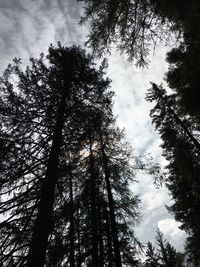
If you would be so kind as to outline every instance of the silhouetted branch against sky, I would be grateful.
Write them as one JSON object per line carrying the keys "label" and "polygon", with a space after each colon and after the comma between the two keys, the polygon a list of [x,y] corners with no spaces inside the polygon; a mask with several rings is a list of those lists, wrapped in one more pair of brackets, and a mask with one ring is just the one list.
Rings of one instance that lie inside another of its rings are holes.
{"label": "silhouetted branch against sky", "polygon": [[[87,25],[80,26],[78,23],[83,12],[82,5],[74,0],[57,0],[53,1],[45,0],[1,0],[0,5],[0,53],[1,61],[0,70],[3,71],[7,65],[15,57],[21,57],[24,65],[27,65],[29,57],[33,56],[36,57],[42,52],[46,53],[50,43],[56,44],[59,40],[66,46],[74,44],[83,45],[86,40],[88,29]],[[164,60],[167,49],[164,45],[158,45],[155,51],[150,51],[149,59],[151,62],[147,69],[138,69],[128,62],[126,56],[122,56],[114,50],[108,58],[109,66],[107,76],[113,80],[111,86],[116,94],[114,109],[115,114],[119,116],[117,121],[120,127],[126,127],[127,137],[138,154],[145,153],[152,153],[153,157],[162,164],[166,164],[161,156],[161,150],[159,146],[161,142],[158,136],[153,129],[149,116],[149,112],[151,105],[144,100],[146,90],[150,87],[150,80],[159,84],[162,80],[164,73],[167,69],[167,65]],[[164,206],[170,202],[167,191],[164,187],[158,190],[154,189],[152,178],[147,176],[141,176],[139,184],[132,189],[137,193],[140,193],[142,199],[143,219],[140,226],[137,230],[137,234],[141,241],[154,241],[154,234],[157,227],[161,229],[174,244],[178,248],[182,248],[184,233],[178,229],[179,224],[175,222]]]}

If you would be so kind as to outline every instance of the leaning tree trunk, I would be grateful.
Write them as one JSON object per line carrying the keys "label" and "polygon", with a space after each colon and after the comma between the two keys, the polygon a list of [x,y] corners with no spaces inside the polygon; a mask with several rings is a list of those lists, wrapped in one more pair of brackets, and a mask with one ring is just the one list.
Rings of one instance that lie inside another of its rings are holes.
{"label": "leaning tree trunk", "polygon": [[43,183],[41,190],[41,197],[38,208],[38,212],[34,228],[27,261],[27,267],[43,267],[45,263],[45,259],[48,240],[48,238],[52,225],[52,214],[54,201],[55,189],[56,183],[58,179],[59,156],[62,139],[62,132],[64,121],[65,110],[66,90],[64,90],[63,94],[57,113],[57,119],[53,136],[52,144],[47,166],[46,174]]}
{"label": "leaning tree trunk", "polygon": [[105,177],[106,187],[108,198],[109,211],[111,224],[111,230],[113,242],[114,252],[116,267],[122,267],[120,251],[119,243],[118,238],[118,234],[116,222],[114,207],[114,202],[112,193],[111,189],[110,180],[110,172],[108,167],[107,158],[105,151],[102,137],[100,129],[99,130],[100,138],[101,148],[103,160],[103,165]]}

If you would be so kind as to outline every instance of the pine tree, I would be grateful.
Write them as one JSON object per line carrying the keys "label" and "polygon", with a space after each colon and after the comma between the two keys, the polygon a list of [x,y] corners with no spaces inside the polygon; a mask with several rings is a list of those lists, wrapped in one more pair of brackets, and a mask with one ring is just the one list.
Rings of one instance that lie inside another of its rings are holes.
{"label": "pine tree", "polygon": [[178,46],[173,48],[167,55],[167,62],[170,63],[168,72],[166,74],[166,79],[171,89],[172,89],[178,94],[179,98],[179,104],[184,110],[186,114],[190,114],[191,116],[195,116],[198,121],[200,112],[198,100],[199,98],[199,92],[198,87],[200,74],[199,63],[199,56],[200,52],[199,48],[200,40],[199,34],[200,30],[200,5],[199,1],[195,0],[189,1],[158,1],[154,0],[155,6],[155,10],[157,10],[157,13],[164,17],[173,23],[173,27],[181,33],[182,37]]}
{"label": "pine tree", "polygon": [[2,253],[0,257],[2,266],[66,266],[80,266],[84,264],[90,266],[137,266],[137,247],[139,243],[135,236],[133,227],[139,219],[138,210],[139,199],[131,193],[129,185],[134,179],[134,167],[132,161],[131,147],[124,139],[124,134],[116,127],[112,112],[112,100],[113,92],[108,90],[110,80],[104,78],[106,63],[105,61],[97,71],[90,56],[85,55],[84,51],[77,47],[65,48],[59,44],[57,48],[50,46],[47,58],[43,55],[37,60],[31,58],[31,66],[24,71],[20,69],[20,61],[16,59],[14,65],[9,66],[1,79],[1,149],[1,173],[2,177],[1,190],[2,201],[0,205],[1,212],[5,215],[1,223],[0,240]]}
{"label": "pine tree", "polygon": [[136,60],[136,63],[140,66],[144,66],[148,64],[147,56],[150,51],[150,46],[155,45],[159,39],[165,39],[169,37],[172,26],[160,13],[158,14],[154,1],[144,1],[140,0],[124,1],[111,1],[105,0],[101,1],[95,0],[77,0],[85,3],[85,14],[81,20],[81,24],[88,20],[90,21],[90,35],[87,44],[93,49],[94,53],[101,56],[105,52],[109,51],[112,44],[115,44],[120,51],[127,53],[129,60]]}
{"label": "pine tree", "polygon": [[198,179],[200,171],[199,160],[199,127],[198,123],[195,123],[194,118],[185,115],[176,103],[177,95],[173,95],[167,96],[165,90],[153,84],[147,97],[148,101],[155,101],[156,103],[155,107],[151,110],[151,116],[156,128],[159,132],[163,141],[162,147],[163,149],[163,154],[169,162],[167,168],[166,184],[169,189],[174,202],[174,204],[168,209],[174,213],[176,220],[180,221],[182,224],[181,228],[185,230],[188,234],[187,243],[188,251],[194,261],[198,261],[199,257],[199,203],[199,179]]}
{"label": "pine tree", "polygon": [[[22,262],[26,262],[27,249],[30,245],[29,260],[27,264],[31,266],[44,266],[48,236],[53,226],[52,218],[53,206],[59,173],[60,157],[63,147],[68,154],[73,142],[80,143],[70,136],[80,133],[81,127],[80,121],[75,112],[83,108],[84,102],[98,101],[108,86],[110,80],[102,79],[103,69],[97,71],[94,67],[90,56],[86,56],[81,48],[64,48],[59,44],[58,48],[50,47],[47,58],[49,62],[47,66],[43,54],[39,60],[31,59],[32,66],[23,71],[19,67],[19,61],[15,59],[15,64],[8,67],[1,79],[1,110],[2,124],[1,141],[3,149],[2,158],[2,177],[1,192],[3,200],[1,204],[1,212],[5,214],[6,218],[1,224],[2,261],[8,264],[11,254]],[[94,95],[95,89],[100,92]],[[31,242],[32,231],[34,236]]]}
{"label": "pine tree", "polygon": [[[175,202],[173,210],[177,211],[177,219],[183,222],[191,220],[193,222],[187,222],[187,226],[182,227],[189,232],[188,247],[198,259],[198,238],[199,240],[198,219],[194,216],[199,214],[198,205],[199,186],[197,180],[199,169],[198,163],[199,159],[195,153],[199,153],[197,148],[199,141],[199,123],[200,113],[199,96],[200,71],[199,67],[200,43],[200,4],[198,0],[186,1],[172,1],[174,0],[164,1],[153,0],[147,1],[109,1],[83,0],[85,3],[85,16],[82,21],[90,20],[91,24],[91,29],[88,43],[97,55],[101,55],[105,51],[110,50],[110,45],[114,43],[121,52],[126,52],[130,60],[136,59],[137,64],[144,66],[147,62],[147,57],[151,43],[155,45],[157,38],[166,40],[172,34],[178,34],[179,38],[179,42],[167,55],[167,61],[170,65],[166,77],[169,87],[173,90],[174,94],[170,101],[176,100],[176,104],[171,108],[171,105],[164,105],[163,111],[160,115],[160,120],[153,115],[155,123],[161,125],[161,121],[163,117],[170,123],[172,123],[172,127],[165,127],[161,134],[166,141],[164,154],[169,161],[174,163],[169,165],[171,176],[169,187]],[[191,211],[195,210],[194,214],[190,214],[189,220],[188,213],[191,206]],[[167,109],[167,115],[172,114],[167,118],[165,115],[164,109]],[[188,200],[182,194],[184,190]],[[177,173],[182,173],[178,178]],[[180,128],[182,135],[178,133]],[[168,126],[166,120],[164,125]],[[191,204],[186,204],[190,201]]]}
{"label": "pine tree", "polygon": [[147,245],[147,250],[145,254],[145,255],[147,258],[145,262],[145,266],[148,267],[158,267],[159,265],[158,260],[159,262],[159,256],[157,252],[155,252],[155,248],[153,247],[152,243],[148,242]]}
{"label": "pine tree", "polygon": [[[137,212],[138,198],[132,195],[128,187],[128,180],[134,178],[134,168],[129,164],[130,158],[130,150],[127,143],[122,146],[123,138],[123,134],[115,127],[110,107],[109,99],[105,99],[101,102],[108,103],[104,106],[102,105],[98,107],[90,105],[84,109],[84,119],[82,116],[82,134],[83,134],[81,154],[79,165],[80,173],[76,175],[77,167],[74,168],[73,174],[79,177],[78,185],[79,193],[74,190],[74,203],[79,203],[78,205],[74,204],[74,208],[78,210],[79,218],[75,217],[76,222],[78,218],[79,223],[74,223],[80,227],[75,228],[75,251],[75,261],[79,267],[83,263],[88,265],[103,266],[116,266],[120,264],[114,252],[114,241],[117,240],[120,251],[120,260],[127,266],[136,266],[137,262],[136,256],[137,252],[136,244],[137,242],[132,228],[138,217]],[[104,140],[103,145],[109,155],[107,159],[107,167],[110,173],[110,185],[112,189],[112,197],[114,190],[115,200],[113,196],[115,218],[114,223],[117,229],[117,233],[112,229],[113,225],[113,218],[111,222],[111,216],[107,190],[106,186],[102,147],[102,140]],[[94,234],[93,224],[97,227]],[[95,202],[92,188],[95,192]],[[64,240],[68,238],[68,233]]]}
{"label": "pine tree", "polygon": [[147,243],[147,247],[146,256],[147,258],[145,262],[145,267],[156,267],[160,266],[167,267],[184,267],[184,255],[181,253],[177,252],[173,246],[165,239],[164,238],[163,233],[158,229],[157,228],[156,237],[157,244],[157,248],[156,250],[150,242]]}

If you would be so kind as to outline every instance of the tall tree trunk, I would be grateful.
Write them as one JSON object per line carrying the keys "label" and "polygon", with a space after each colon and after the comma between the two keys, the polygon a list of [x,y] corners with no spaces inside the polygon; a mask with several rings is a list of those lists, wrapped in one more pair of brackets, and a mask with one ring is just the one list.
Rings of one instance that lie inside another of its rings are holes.
{"label": "tall tree trunk", "polygon": [[101,202],[100,198],[100,194],[98,189],[97,191],[98,205],[98,215],[97,213],[98,221],[98,227],[99,231],[98,235],[99,245],[99,267],[103,267],[104,265],[104,258],[103,243],[103,239],[101,223],[102,223],[102,215],[101,217],[102,208],[100,202]]}
{"label": "tall tree trunk", "polygon": [[78,241],[77,248],[78,252],[77,261],[77,267],[80,267],[81,265],[80,259],[81,253],[81,247],[80,232],[80,222],[79,213],[80,201],[78,201],[77,204],[78,205],[77,212],[77,243]]}
{"label": "tall tree trunk", "polygon": [[122,267],[120,251],[119,243],[118,238],[118,233],[117,228],[115,215],[114,208],[114,202],[112,193],[111,189],[110,180],[110,172],[108,167],[107,158],[104,147],[104,145],[102,137],[101,130],[99,129],[100,138],[101,146],[103,161],[104,172],[105,174],[106,187],[108,198],[109,211],[110,215],[111,227],[112,236],[114,249],[114,252],[116,267]]}
{"label": "tall tree trunk", "polygon": [[50,232],[52,225],[52,215],[56,183],[58,179],[58,174],[59,156],[62,138],[62,130],[64,122],[66,93],[65,89],[57,112],[57,119],[53,136],[52,144],[47,166],[46,174],[43,183],[41,190],[41,197],[38,208],[38,212],[34,228],[27,261],[27,267],[43,267],[45,263],[45,259],[48,240],[48,236]]}
{"label": "tall tree trunk", "polygon": [[73,184],[72,180],[71,165],[70,168],[69,172],[70,188],[70,267],[74,267],[75,266],[74,259],[74,219],[73,217],[74,213],[74,209],[73,192]]}
{"label": "tall tree trunk", "polygon": [[105,214],[106,224],[107,240],[107,245],[108,261],[108,267],[112,267],[113,259],[112,245],[112,241],[110,229],[110,224],[108,214],[107,208],[106,207]]}
{"label": "tall tree trunk", "polygon": [[89,139],[90,144],[89,146],[90,154],[89,159],[90,157],[90,170],[91,180],[90,187],[91,205],[91,220],[92,238],[92,267],[98,267],[99,260],[98,259],[98,240],[97,235],[98,237],[97,224],[97,218],[96,209],[97,205],[96,200],[96,179],[95,174],[94,159],[92,145],[92,141],[91,134],[90,132]]}

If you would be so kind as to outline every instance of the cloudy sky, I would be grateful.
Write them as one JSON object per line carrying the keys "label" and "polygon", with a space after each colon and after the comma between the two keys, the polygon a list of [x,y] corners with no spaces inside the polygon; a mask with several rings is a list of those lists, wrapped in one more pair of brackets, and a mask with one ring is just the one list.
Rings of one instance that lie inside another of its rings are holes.
{"label": "cloudy sky", "polygon": [[[0,69],[0,74],[14,57],[18,57],[22,58],[24,64],[27,64],[30,56],[38,57],[41,52],[46,52],[50,43],[56,44],[59,40],[64,45],[83,45],[87,35],[88,31],[87,25],[79,27],[78,22],[83,11],[81,4],[76,2],[76,0],[0,0],[0,56],[1,60]],[[137,154],[150,153],[153,155],[154,159],[164,165],[165,161],[161,156],[161,150],[159,146],[161,142],[151,123],[149,116],[150,105],[144,99],[146,90],[150,87],[150,81],[161,83],[164,73],[167,69],[167,65],[164,61],[167,48],[161,44],[150,55],[151,62],[148,69],[139,69],[127,62],[126,57],[114,51],[108,58],[109,62],[108,76],[112,79],[112,88],[116,94],[114,109],[115,114],[118,115],[118,123],[120,127],[125,127],[128,139],[132,144]],[[142,203],[141,205],[143,217],[141,223],[136,230],[137,235],[142,242],[153,241],[155,233],[157,227],[161,230],[171,243],[179,250],[183,249],[184,238],[185,234],[178,227],[179,225],[167,211],[165,205],[170,203],[171,201],[167,191],[164,187],[158,190],[154,188],[152,177],[140,174],[139,179],[139,183],[133,186],[133,190],[141,195]]]}

